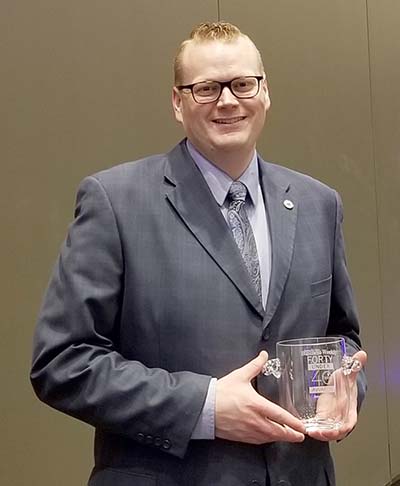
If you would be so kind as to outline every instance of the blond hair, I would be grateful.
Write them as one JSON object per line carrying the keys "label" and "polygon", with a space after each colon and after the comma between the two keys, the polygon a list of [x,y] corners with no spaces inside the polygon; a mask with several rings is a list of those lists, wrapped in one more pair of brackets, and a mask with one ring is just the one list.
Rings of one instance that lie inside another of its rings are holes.
{"label": "blond hair", "polygon": [[221,21],[217,22],[205,22],[195,26],[190,34],[189,38],[183,41],[180,46],[174,60],[174,79],[175,87],[182,83],[183,77],[183,68],[182,61],[183,53],[188,44],[193,43],[198,43],[212,41],[232,42],[240,38],[246,38],[253,44],[256,50],[260,67],[263,73],[264,71],[264,67],[260,52],[248,36],[242,33],[238,27],[228,22]]}

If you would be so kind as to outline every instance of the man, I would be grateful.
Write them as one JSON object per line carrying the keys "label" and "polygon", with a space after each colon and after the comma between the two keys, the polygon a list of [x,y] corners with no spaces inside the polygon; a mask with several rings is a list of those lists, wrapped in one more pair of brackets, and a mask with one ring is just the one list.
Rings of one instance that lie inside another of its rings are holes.
{"label": "man", "polygon": [[367,356],[360,350],[359,327],[345,260],[341,227],[342,213],[340,200],[336,192],[308,177],[263,161],[254,150],[271,103],[261,56],[251,40],[230,23],[202,23],[182,45],[175,60],[175,86],[171,97],[176,118],[183,126],[187,137],[169,153],[118,166],[83,180],[78,193],[76,213],[47,290],[36,331],[32,381],[38,396],[50,405],[96,427],[95,466],[88,485],[147,486],[334,485],[334,475],[328,441],[344,438],[355,425],[365,386],[362,374],[351,376],[351,411],[347,423],[338,431],[305,434],[303,422],[277,405],[276,384],[260,374],[278,339],[327,335],[344,335],[348,349],[364,364]]}

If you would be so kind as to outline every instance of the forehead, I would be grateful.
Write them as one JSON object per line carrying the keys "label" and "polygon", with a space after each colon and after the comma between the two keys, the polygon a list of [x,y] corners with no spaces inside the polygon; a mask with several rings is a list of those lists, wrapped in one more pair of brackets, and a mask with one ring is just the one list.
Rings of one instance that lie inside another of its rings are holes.
{"label": "forehead", "polygon": [[216,41],[192,42],[187,45],[182,56],[182,68],[184,83],[187,84],[207,79],[225,81],[243,75],[257,75],[262,74],[258,55],[253,43],[247,38],[241,37],[233,41]]}

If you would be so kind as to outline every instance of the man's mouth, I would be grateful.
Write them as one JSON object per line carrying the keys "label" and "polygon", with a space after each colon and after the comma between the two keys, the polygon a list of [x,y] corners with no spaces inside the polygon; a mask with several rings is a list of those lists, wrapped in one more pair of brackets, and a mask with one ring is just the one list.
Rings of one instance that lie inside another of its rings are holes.
{"label": "man's mouth", "polygon": [[237,123],[245,119],[245,117],[244,116],[240,116],[238,117],[222,118],[214,119],[213,122],[219,124],[224,124],[228,125]]}

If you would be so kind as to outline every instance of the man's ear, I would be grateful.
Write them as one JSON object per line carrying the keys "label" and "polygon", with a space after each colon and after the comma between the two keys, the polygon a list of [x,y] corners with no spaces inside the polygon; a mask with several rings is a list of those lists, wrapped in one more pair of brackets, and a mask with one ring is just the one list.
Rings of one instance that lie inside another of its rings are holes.
{"label": "man's ear", "polygon": [[181,111],[182,105],[182,100],[180,91],[175,87],[174,86],[172,93],[172,103],[174,111],[175,119],[180,123],[182,123],[182,115]]}
{"label": "man's ear", "polygon": [[[261,87],[265,100],[266,111],[268,111],[271,105],[271,101],[269,93],[269,90],[266,78],[264,78],[264,80],[262,83],[262,87]],[[265,77],[265,74],[264,75]]]}

